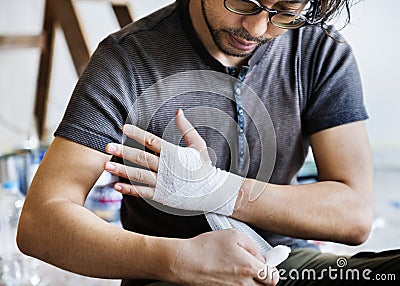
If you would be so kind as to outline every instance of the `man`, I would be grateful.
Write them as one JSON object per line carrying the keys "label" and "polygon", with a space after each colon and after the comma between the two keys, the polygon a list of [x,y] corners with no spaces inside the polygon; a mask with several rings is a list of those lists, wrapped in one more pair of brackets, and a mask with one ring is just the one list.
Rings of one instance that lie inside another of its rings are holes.
{"label": "man", "polygon": [[[218,167],[243,179],[231,217],[249,224],[272,245],[283,244],[291,247],[292,255],[278,267],[285,270],[315,270],[327,285],[349,282],[328,277],[324,271],[337,265],[337,256],[319,253],[306,239],[329,240],[351,244],[360,244],[368,237],[373,217],[373,170],[368,140],[364,122],[367,118],[356,64],[350,48],[326,22],[342,8],[349,5],[348,1],[306,1],[181,0],[127,27],[105,39],[99,46],[78,83],[64,117],[30,188],[19,225],[18,244],[23,252],[70,271],[91,276],[123,279],[123,285],[146,285],[155,280],[187,285],[275,285],[278,276],[263,277],[259,275],[265,261],[255,243],[243,233],[231,230],[213,232],[203,215],[185,216],[165,211],[150,201],[135,197],[139,194],[153,199],[161,147],[160,138],[164,138],[178,108],[193,116],[188,122],[182,114],[176,117],[176,125],[183,134],[186,144],[200,151],[207,145],[215,153],[213,157]],[[87,194],[103,170],[104,165],[106,170],[124,178],[114,187],[125,194],[121,211],[122,229],[105,223],[83,207]],[[395,252],[348,258],[348,268],[369,269],[375,273],[398,273],[399,254]],[[125,160],[147,165],[150,171],[120,167],[123,147],[119,144],[109,145],[105,152],[107,143],[124,143],[121,128],[126,122],[139,126],[125,125],[124,134],[138,141],[155,154],[141,153]],[[303,162],[310,144],[317,164],[319,183],[296,186],[296,175]],[[281,282],[296,285],[313,282],[300,276]],[[219,94],[196,85],[198,79],[206,85],[211,83],[222,90]],[[150,186],[130,186],[126,178],[138,183],[144,183]],[[218,131],[219,126],[208,128],[211,121],[222,126],[222,135]],[[198,71],[206,71],[214,76],[198,76]],[[189,121],[197,128],[199,134],[191,132]],[[188,92],[176,92],[184,86],[191,86]],[[267,144],[277,141],[263,151],[265,137]],[[228,117],[214,117],[221,112]],[[178,95],[164,97],[172,91]],[[234,79],[225,81],[224,76]]]}

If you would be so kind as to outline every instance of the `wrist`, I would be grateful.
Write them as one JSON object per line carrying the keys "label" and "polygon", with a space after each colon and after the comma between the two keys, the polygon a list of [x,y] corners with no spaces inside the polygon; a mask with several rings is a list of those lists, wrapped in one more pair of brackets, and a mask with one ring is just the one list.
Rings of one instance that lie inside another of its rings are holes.
{"label": "wrist", "polygon": [[257,200],[263,193],[266,189],[268,185],[267,183],[259,181],[253,179],[245,178],[241,187],[239,191],[235,205],[235,210],[232,217],[239,219],[243,219],[251,208],[252,208]]}
{"label": "wrist", "polygon": [[184,256],[182,249],[185,242],[185,240],[183,239],[163,238],[155,237],[150,237],[151,240],[153,240],[150,249],[152,260],[151,266],[149,270],[150,272],[150,279],[169,282],[179,282],[183,270],[177,264],[177,262],[181,261]]}

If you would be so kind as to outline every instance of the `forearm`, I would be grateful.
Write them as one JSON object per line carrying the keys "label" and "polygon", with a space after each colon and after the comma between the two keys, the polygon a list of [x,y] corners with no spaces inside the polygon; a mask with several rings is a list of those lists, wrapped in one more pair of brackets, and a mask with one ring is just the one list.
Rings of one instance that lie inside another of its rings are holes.
{"label": "forearm", "polygon": [[151,237],[129,232],[102,220],[84,208],[71,202],[65,201],[54,201],[38,207],[43,211],[32,212],[28,209],[24,210],[23,217],[21,217],[20,229],[18,235],[18,244],[24,252],[61,268],[84,275],[105,278],[128,278],[167,279],[169,263],[168,259],[173,258],[177,247],[177,240]]}
{"label": "forearm", "polygon": [[[233,217],[274,233],[295,237],[310,239],[331,240],[351,244],[358,244],[364,241],[368,236],[373,216],[373,197],[370,190],[356,190],[345,184],[340,182],[328,181],[305,185],[283,186],[265,183],[253,180],[246,179],[241,191],[243,195],[242,199],[238,200],[237,209],[234,213]],[[260,194],[258,198],[254,200],[256,194]]]}
{"label": "forearm", "polygon": [[102,220],[91,212],[83,207],[86,196],[102,172],[103,163],[110,160],[109,156],[62,138],[56,137],[46,153],[29,189],[19,223],[17,242],[21,250],[27,254],[38,258],[67,270],[89,276],[113,278],[153,278],[159,275],[167,274],[169,261],[163,260],[173,256],[170,252],[174,252],[178,244],[168,239],[153,238],[137,234],[112,225]]}

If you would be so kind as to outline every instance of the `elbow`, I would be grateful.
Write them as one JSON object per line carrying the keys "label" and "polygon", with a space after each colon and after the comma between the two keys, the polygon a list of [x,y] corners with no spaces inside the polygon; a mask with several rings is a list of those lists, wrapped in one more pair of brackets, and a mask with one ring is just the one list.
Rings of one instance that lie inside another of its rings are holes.
{"label": "elbow", "polygon": [[[370,187],[359,188],[363,191],[356,192],[356,196],[349,200],[348,211],[342,214],[345,216],[343,217],[344,221],[347,226],[346,229],[347,229],[346,234],[347,235],[345,243],[352,246],[357,246],[362,244],[366,242],[370,235],[374,218],[374,207],[373,188],[371,183]],[[353,188],[353,190],[357,190],[357,188]]]}
{"label": "elbow", "polygon": [[347,244],[353,246],[357,246],[362,244],[366,242],[369,237],[371,228],[370,227],[366,227],[358,226],[358,228],[351,231],[347,240]]}
{"label": "elbow", "polygon": [[32,224],[29,221],[28,215],[24,212],[19,221],[18,226],[17,234],[16,238],[16,242],[19,249],[23,254],[31,256],[35,256],[33,254],[34,247],[33,249],[34,243],[33,234],[34,228]]}
{"label": "elbow", "polygon": [[28,235],[29,237],[29,232],[24,224],[24,222],[21,218],[18,225],[17,235],[16,238],[16,242],[19,249],[23,254],[29,255],[29,244],[28,242],[29,240]]}
{"label": "elbow", "polygon": [[365,212],[360,212],[362,213],[361,217],[360,215],[352,219],[352,223],[349,224],[348,232],[346,242],[348,245],[357,246],[362,244],[366,242],[370,235],[372,227],[373,217],[373,212],[369,211],[369,215]]}

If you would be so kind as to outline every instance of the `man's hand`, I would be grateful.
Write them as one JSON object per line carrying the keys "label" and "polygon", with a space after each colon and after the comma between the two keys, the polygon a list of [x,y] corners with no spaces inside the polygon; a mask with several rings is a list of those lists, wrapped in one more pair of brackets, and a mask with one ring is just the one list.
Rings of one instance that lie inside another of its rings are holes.
{"label": "man's hand", "polygon": [[258,276],[260,269],[264,269],[265,261],[259,254],[257,245],[249,238],[243,234],[235,230],[224,230],[205,233],[188,240],[184,241],[179,249],[175,260],[175,264],[171,266],[172,272],[173,280],[184,285],[243,285],[276,285],[279,280],[279,274],[277,269],[273,267],[268,268],[268,273],[264,275],[265,279],[261,280]]}
{"label": "man's hand", "polygon": [[[122,193],[147,198],[172,208],[191,211],[212,212],[227,216],[233,213],[238,195],[243,182],[244,178],[213,166],[208,154],[207,147],[205,142],[186,118],[180,109],[174,120],[188,147],[181,147],[168,142],[135,126],[129,125],[124,125],[124,132],[127,136],[153,151],[157,154],[151,154],[139,149],[116,144],[109,144],[106,149],[110,154],[118,156],[147,168],[149,170],[109,162],[105,165],[105,169],[113,174],[129,179],[133,184],[115,183],[115,189]],[[139,186],[137,182],[148,186]]]}
{"label": "man's hand", "polygon": [[[133,125],[125,125],[123,131],[125,135],[141,144],[145,147],[155,152],[155,155],[136,148],[132,148],[118,144],[112,143],[108,144],[106,148],[107,153],[124,159],[149,169],[145,170],[140,168],[128,167],[116,163],[108,162],[105,165],[105,170],[111,173],[127,179],[149,185],[147,186],[126,184],[124,183],[118,183],[114,185],[115,190],[123,194],[152,199],[154,195],[157,181],[157,174],[160,160],[159,156],[163,140],[160,138]],[[193,148],[200,152],[207,160],[208,156],[206,143],[185,117],[182,110],[178,110],[175,119],[175,123],[182,134],[188,148]]]}

